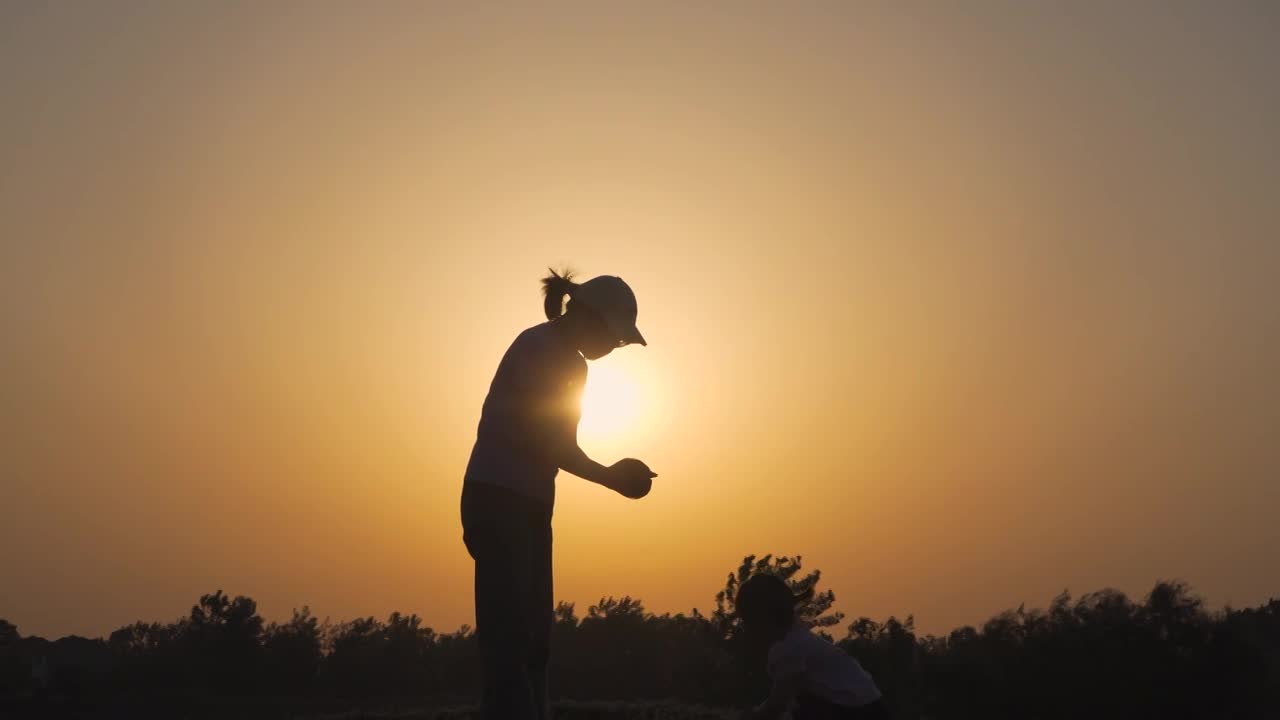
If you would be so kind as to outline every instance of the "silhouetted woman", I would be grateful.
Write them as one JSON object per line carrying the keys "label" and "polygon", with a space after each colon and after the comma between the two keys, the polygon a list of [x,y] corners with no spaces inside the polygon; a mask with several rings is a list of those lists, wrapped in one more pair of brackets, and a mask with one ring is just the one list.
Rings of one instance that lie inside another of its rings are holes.
{"label": "silhouetted woman", "polygon": [[590,459],[577,445],[577,428],[587,364],[626,344],[647,344],[636,327],[637,303],[631,288],[617,276],[599,276],[581,284],[553,271],[543,281],[547,322],[523,331],[506,352],[498,368],[485,401],[475,443],[465,475],[462,502],[463,539],[475,563],[475,609],[483,675],[483,716],[488,720],[548,719],[549,713],[546,678],[553,610],[551,523],[556,477],[561,469],[635,499],[648,494],[654,474],[639,460],[625,459],[607,467]]}

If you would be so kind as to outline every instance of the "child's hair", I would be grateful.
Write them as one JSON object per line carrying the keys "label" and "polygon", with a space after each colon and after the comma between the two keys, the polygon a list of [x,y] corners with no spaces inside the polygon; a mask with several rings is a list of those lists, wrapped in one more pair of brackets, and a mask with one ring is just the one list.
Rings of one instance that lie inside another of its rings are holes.
{"label": "child's hair", "polygon": [[815,593],[812,587],[800,594],[793,594],[785,580],[773,574],[758,574],[750,577],[739,586],[735,599],[735,614],[747,624],[754,626],[770,626],[778,628],[788,627],[794,622],[796,607],[810,601]]}
{"label": "child's hair", "polygon": [[548,320],[553,320],[563,315],[565,297],[571,298],[579,284],[573,281],[573,272],[567,269],[558,274],[553,268],[547,268],[550,274],[541,280],[544,297],[544,311]]}

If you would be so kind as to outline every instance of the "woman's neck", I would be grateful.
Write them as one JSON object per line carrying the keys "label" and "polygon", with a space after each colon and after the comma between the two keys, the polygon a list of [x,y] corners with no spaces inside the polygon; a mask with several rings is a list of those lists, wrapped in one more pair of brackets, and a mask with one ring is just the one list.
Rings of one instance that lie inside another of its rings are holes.
{"label": "woman's neck", "polygon": [[549,322],[557,338],[563,343],[565,347],[576,352],[580,352],[577,334],[577,329],[568,315],[564,315]]}

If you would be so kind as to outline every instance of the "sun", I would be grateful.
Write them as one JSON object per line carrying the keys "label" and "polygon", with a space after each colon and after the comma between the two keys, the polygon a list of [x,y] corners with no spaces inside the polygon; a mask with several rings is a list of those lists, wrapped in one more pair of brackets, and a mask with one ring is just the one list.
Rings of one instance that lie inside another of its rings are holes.
{"label": "sun", "polygon": [[644,414],[645,397],[640,384],[633,375],[629,373],[617,363],[594,363],[590,369],[583,393],[582,404],[582,417],[579,428],[580,439],[608,442],[611,444],[629,433],[638,429]]}

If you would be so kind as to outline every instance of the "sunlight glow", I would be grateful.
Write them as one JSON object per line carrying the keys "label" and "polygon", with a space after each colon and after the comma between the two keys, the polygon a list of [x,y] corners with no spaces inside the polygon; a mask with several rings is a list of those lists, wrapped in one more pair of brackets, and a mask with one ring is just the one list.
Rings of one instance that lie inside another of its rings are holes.
{"label": "sunlight glow", "polygon": [[635,429],[643,415],[643,398],[640,385],[634,377],[616,363],[603,362],[592,364],[584,390],[582,404],[583,415],[580,425],[580,436],[599,441],[616,441],[622,435]]}

